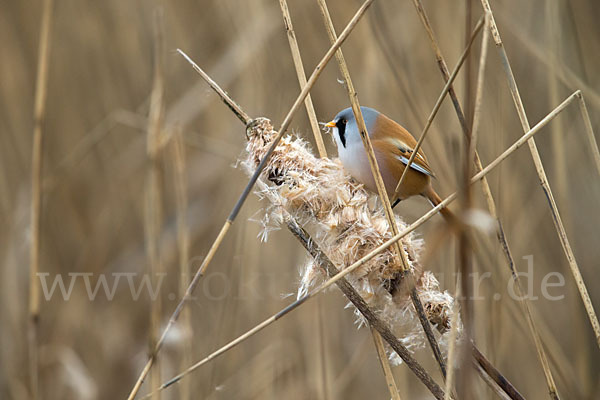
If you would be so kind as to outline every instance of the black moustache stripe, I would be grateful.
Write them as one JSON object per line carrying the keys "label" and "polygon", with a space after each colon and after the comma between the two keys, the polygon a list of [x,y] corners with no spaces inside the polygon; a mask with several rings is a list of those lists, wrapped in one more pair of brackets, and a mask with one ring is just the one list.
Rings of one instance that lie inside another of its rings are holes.
{"label": "black moustache stripe", "polygon": [[345,134],[346,124],[343,120],[339,120],[336,124],[339,133],[340,139],[344,148],[346,148],[346,139]]}

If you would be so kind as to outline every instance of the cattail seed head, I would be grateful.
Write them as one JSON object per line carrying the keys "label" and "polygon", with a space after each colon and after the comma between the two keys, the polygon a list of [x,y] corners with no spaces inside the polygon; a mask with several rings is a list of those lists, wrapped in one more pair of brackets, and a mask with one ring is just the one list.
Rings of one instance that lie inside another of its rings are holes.
{"label": "cattail seed head", "polygon": [[[369,195],[362,185],[353,180],[345,171],[339,160],[315,157],[304,140],[285,135],[275,149],[263,172],[262,178],[270,181],[273,185],[262,185],[260,195],[268,197],[272,204],[263,221],[280,221],[282,207],[302,224],[310,228],[313,238],[333,263],[342,271],[392,237],[386,217],[382,210],[369,205]],[[420,323],[407,291],[401,286],[402,262],[392,248],[388,248],[345,277],[367,302],[392,328],[404,345],[411,349],[424,346],[425,340]],[[424,242],[412,233],[401,239],[401,246],[409,261],[409,272],[417,278],[417,289],[429,321],[436,326],[440,336],[445,336],[450,327],[450,317],[454,300],[450,294],[440,291],[439,284],[431,272],[422,271],[418,261]],[[259,118],[252,122],[248,130],[247,157],[242,163],[249,173],[253,172],[277,135],[269,119]],[[310,288],[326,278],[311,258],[303,265],[298,296],[306,294]],[[396,223],[401,231],[408,225],[396,215]],[[357,310],[358,323],[364,322]],[[393,361],[400,362],[399,357],[392,357]]]}

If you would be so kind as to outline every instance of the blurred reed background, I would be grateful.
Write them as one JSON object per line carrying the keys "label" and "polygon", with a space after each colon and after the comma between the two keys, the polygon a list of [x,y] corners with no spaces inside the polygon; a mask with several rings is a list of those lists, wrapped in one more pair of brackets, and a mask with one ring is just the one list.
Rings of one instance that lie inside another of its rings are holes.
{"label": "blurred reed background", "polygon": [[[163,328],[180,297],[180,277],[197,269],[248,177],[234,166],[245,144],[244,127],[174,49],[182,48],[252,116],[267,116],[278,126],[300,92],[278,1],[56,1],[53,7],[43,148],[40,272],[46,274],[49,287],[56,276],[63,276],[66,287],[76,277],[68,301],[57,291],[48,299],[41,297],[39,328],[39,394],[44,399],[125,399],[147,359],[152,336],[152,308]],[[251,399],[381,399],[390,398],[368,329],[357,329],[345,298],[334,288],[162,393],[162,398]],[[31,178],[34,98],[43,1],[2,0],[0,18],[0,224],[1,285],[0,296],[0,399],[29,398],[28,315]],[[565,258],[528,150],[521,148],[488,177],[519,271],[527,271],[527,256],[533,256],[533,272],[523,284],[533,286],[533,309],[559,390],[565,399],[599,398],[600,353]],[[260,243],[262,210],[269,205],[252,195],[199,285],[187,314],[192,331],[176,327],[159,356],[160,382],[171,377],[288,304],[298,285],[298,269],[308,256],[286,230],[271,231],[267,243]],[[595,130],[600,130],[600,25],[600,5],[594,0],[499,0],[491,3],[532,125],[578,88],[583,90]],[[418,137],[444,84],[426,35],[411,0],[376,1],[342,47],[362,105],[373,106],[402,123]],[[580,267],[596,308],[600,307],[598,269],[599,179],[577,106],[569,106],[536,140]],[[510,276],[495,235],[479,235],[475,248],[475,271],[492,274],[481,282],[475,308],[475,339],[482,350],[528,399],[548,398],[544,378],[521,308],[506,292]],[[484,166],[523,134],[497,53],[490,42],[478,148]],[[452,104],[446,99],[424,146],[438,179],[433,183],[443,196],[455,191],[460,171],[462,135]],[[425,1],[424,5],[451,69],[464,48],[469,13],[472,26],[482,13],[479,1]],[[288,2],[307,75],[330,46],[316,1]],[[311,92],[318,119],[326,122],[349,103],[334,59]],[[424,266],[437,273],[444,288],[454,294],[455,240],[447,239]],[[455,87],[470,115],[480,46],[478,38],[467,66],[458,77]],[[404,365],[394,369],[402,399],[430,398],[424,387]],[[149,123],[156,56],[165,63],[162,75],[164,119]],[[361,3],[330,0],[328,4],[339,33]],[[123,274],[129,274],[137,288],[145,274],[162,283],[156,302],[144,289],[136,301]],[[564,274],[566,285],[549,291],[561,301],[545,299],[540,288],[544,276],[552,271]],[[397,211],[411,222],[430,208],[420,197],[403,202]],[[101,289],[92,301],[83,282],[86,273],[93,288],[103,275],[111,286],[121,274],[112,299]],[[308,119],[303,108],[292,121],[293,132],[312,141]],[[418,231],[426,241],[434,239],[444,223],[438,215]],[[416,356],[430,372],[436,369],[428,348]],[[479,184],[473,191],[476,206],[486,210]],[[157,46],[156,11],[161,13],[162,46]],[[493,396],[478,379],[476,391],[481,399]],[[186,236],[180,222],[187,224],[188,256],[180,247]],[[336,154],[332,141],[325,136],[328,153]]]}

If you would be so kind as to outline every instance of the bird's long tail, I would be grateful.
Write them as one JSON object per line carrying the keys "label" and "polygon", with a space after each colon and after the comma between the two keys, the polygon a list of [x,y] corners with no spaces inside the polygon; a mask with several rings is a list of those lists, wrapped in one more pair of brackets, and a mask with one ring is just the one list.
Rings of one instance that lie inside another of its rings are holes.
{"label": "bird's long tail", "polygon": [[[422,195],[427,198],[431,203],[435,207],[443,201],[440,197],[430,185],[427,190]],[[458,220],[454,213],[447,207],[444,207],[439,210],[441,214],[444,218],[450,225],[455,226],[458,222]]]}

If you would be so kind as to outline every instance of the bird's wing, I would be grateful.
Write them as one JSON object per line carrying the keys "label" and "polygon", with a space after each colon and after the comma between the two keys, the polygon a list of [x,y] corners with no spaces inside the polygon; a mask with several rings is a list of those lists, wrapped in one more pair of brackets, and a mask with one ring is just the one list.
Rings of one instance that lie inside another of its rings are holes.
{"label": "bird's wing", "polygon": [[[407,165],[409,160],[414,150],[403,141],[397,138],[387,138],[386,140],[389,144],[393,145],[394,152],[393,153],[395,158],[402,162],[403,164]],[[420,149],[410,166],[412,168],[420,172],[430,176],[435,177],[427,161],[422,154]]]}

